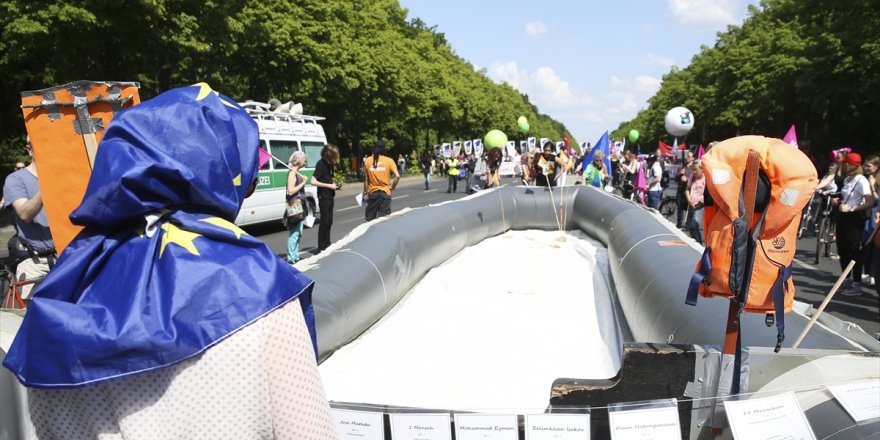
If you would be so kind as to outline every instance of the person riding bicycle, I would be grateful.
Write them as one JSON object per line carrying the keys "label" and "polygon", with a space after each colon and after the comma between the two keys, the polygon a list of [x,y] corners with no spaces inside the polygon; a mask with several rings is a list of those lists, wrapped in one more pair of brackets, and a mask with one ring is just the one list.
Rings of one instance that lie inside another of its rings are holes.
{"label": "person riding bicycle", "polygon": [[[26,167],[14,172],[6,178],[3,189],[4,208],[11,207],[13,212],[16,229],[20,242],[27,250],[29,257],[19,262],[16,268],[16,279],[40,279],[46,276],[55,262],[56,252],[42,200],[35,163],[32,158],[31,163]],[[21,286],[21,293],[22,299],[26,300],[30,298],[32,290],[38,283]],[[28,154],[33,158],[32,145],[28,137],[25,148]]]}

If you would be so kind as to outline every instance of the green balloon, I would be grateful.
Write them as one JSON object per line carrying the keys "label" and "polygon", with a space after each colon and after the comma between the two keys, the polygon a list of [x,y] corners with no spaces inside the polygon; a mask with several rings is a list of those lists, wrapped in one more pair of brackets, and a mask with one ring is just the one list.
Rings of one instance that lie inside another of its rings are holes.
{"label": "green balloon", "polygon": [[528,133],[530,129],[530,125],[526,122],[527,123],[523,123],[519,124],[520,131],[524,134],[526,134]]}
{"label": "green balloon", "polygon": [[488,132],[485,136],[483,142],[485,147],[487,148],[503,147],[508,141],[507,137],[505,133],[499,130],[495,129]]}
{"label": "green balloon", "polygon": [[628,138],[631,142],[635,142],[637,141],[639,137],[639,133],[638,131],[633,129],[628,133]]}
{"label": "green balloon", "polygon": [[528,123],[527,119],[525,116],[521,116],[517,119],[517,124],[520,126],[529,124]]}

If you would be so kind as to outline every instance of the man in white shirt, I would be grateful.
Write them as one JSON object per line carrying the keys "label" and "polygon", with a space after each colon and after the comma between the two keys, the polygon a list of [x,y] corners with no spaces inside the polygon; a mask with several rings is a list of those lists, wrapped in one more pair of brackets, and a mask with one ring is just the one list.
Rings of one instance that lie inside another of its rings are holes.
{"label": "man in white shirt", "polygon": [[659,209],[662,196],[662,190],[661,181],[663,169],[655,155],[651,155],[647,157],[646,162],[649,171],[647,176],[648,192],[647,202],[649,206],[655,209]]}

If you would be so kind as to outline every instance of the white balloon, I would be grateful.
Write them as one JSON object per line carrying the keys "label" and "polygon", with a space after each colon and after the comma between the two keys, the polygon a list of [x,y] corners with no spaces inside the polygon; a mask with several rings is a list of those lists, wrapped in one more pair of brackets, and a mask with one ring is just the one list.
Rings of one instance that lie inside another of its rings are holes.
{"label": "white balloon", "polygon": [[668,133],[673,136],[678,137],[686,135],[693,127],[695,119],[694,115],[686,108],[682,107],[675,107],[667,112],[665,119],[665,127]]}

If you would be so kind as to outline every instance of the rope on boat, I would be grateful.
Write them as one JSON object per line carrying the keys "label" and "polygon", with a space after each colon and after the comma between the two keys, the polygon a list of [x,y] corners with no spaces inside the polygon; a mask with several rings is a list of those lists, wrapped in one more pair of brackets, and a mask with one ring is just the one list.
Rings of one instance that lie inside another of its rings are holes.
{"label": "rope on boat", "polygon": [[557,225],[560,231],[562,231],[562,227],[560,221],[559,216],[555,209],[555,201],[553,196],[553,192],[549,182],[549,179],[545,179],[546,181],[547,187],[550,193],[551,199],[551,211],[552,211],[557,222]]}
{"label": "rope on boat", "polygon": [[339,249],[334,251],[335,252],[339,253],[343,252],[347,252],[352,253],[366,260],[374,269],[378,275],[382,286],[384,299],[387,304],[387,300],[388,302],[387,295],[387,291],[384,279],[381,272],[378,268],[374,262],[365,256],[355,251],[348,249]]}

